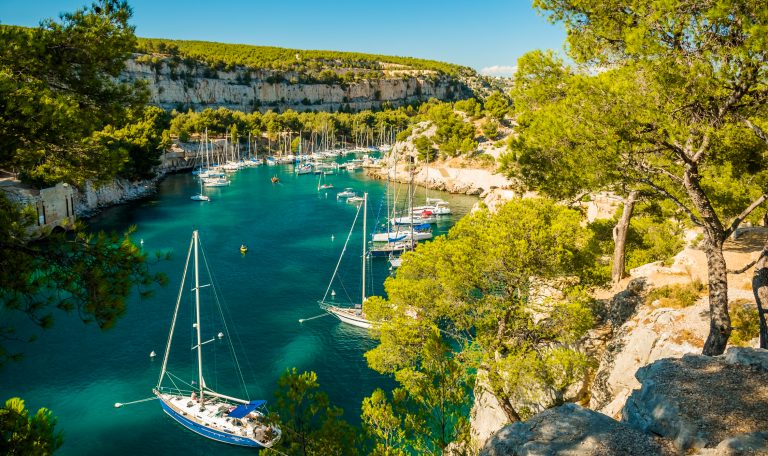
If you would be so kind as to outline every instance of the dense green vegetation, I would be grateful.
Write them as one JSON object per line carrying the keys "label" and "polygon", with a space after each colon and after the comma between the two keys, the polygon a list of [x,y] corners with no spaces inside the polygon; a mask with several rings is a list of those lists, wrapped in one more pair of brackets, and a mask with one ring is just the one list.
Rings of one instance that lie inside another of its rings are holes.
{"label": "dense green vegetation", "polygon": [[0,447],[0,453],[7,455],[23,455],[40,456],[49,455],[59,448],[63,442],[61,432],[55,431],[56,419],[48,409],[41,408],[31,417],[25,406],[24,401],[18,398],[11,398],[5,402],[4,406],[0,407]]}
{"label": "dense green vegetation", "polygon": [[[465,399],[479,383],[497,398],[511,422],[531,415],[535,404],[555,405],[569,399],[568,388],[583,375],[591,362],[572,345],[593,325],[592,311],[585,290],[606,280],[594,252],[591,231],[583,226],[581,213],[544,199],[511,201],[493,214],[484,209],[465,217],[449,233],[406,254],[396,276],[384,282],[388,299],[372,298],[365,304],[369,318],[382,323],[374,333],[380,344],[366,355],[370,366],[379,372],[393,374],[402,387],[393,393],[394,399],[402,394],[418,396],[426,391],[421,382],[427,381],[441,402],[419,405],[420,417],[427,421],[417,430],[406,429],[404,435],[415,434],[424,440],[420,445],[435,452],[462,435],[463,425],[456,415],[466,418]],[[453,421],[444,424],[440,412],[449,413]],[[553,293],[549,286],[556,283],[560,292]],[[401,416],[402,423],[410,423],[406,416]]]}
{"label": "dense green vegetation", "polygon": [[348,81],[355,78],[372,78],[381,77],[383,69],[406,69],[423,70],[453,76],[475,74],[474,70],[469,68],[437,61],[407,57],[389,56],[349,52],[313,50],[299,50],[275,47],[196,41],[174,40],[151,38],[138,38],[138,52],[164,54],[176,57],[185,65],[193,66],[195,61],[205,62],[212,69],[230,71],[240,66],[255,70],[266,69],[287,73],[292,72],[309,75],[319,81],[332,82]]}
{"label": "dense green vegetation", "polygon": [[347,113],[307,112],[300,113],[290,110],[279,113],[268,111],[263,114],[259,112],[247,113],[222,108],[182,113],[173,112],[170,124],[170,134],[178,137],[183,141],[189,140],[191,134],[199,134],[208,130],[209,135],[222,135],[235,128],[242,140],[249,132],[253,138],[263,136],[274,140],[282,134],[291,133],[295,135],[301,133],[305,137],[326,135],[334,141],[339,142],[343,139],[348,142],[368,140],[370,143],[375,137],[407,128],[416,112],[411,107],[376,112],[364,111],[354,114]]}
{"label": "dense green vegetation", "polygon": [[[116,83],[113,77],[118,75],[135,44],[133,29],[127,23],[132,11],[124,2],[106,0],[102,3],[62,16],[59,22],[51,20],[34,29],[7,27],[0,29],[0,104],[0,170],[17,170],[22,180],[33,184],[44,185],[61,181],[76,185],[88,180],[102,182],[119,175],[135,179],[148,175],[164,144],[162,129],[167,119],[162,110],[144,106],[146,99],[142,88]],[[144,288],[165,279],[148,271],[145,254],[126,235],[88,234],[83,224],[78,224],[67,234],[34,231],[36,216],[28,209],[20,208],[3,194],[0,198],[0,268],[14,273],[0,274],[0,306],[5,314],[26,316],[42,328],[51,327],[55,310],[75,313],[86,322],[93,322],[103,329],[110,328],[124,312],[126,300],[136,284]],[[26,340],[30,335],[16,333],[8,317],[0,327],[3,339]],[[0,345],[0,365],[19,356]]]}
{"label": "dense green vegetation", "polygon": [[[453,103],[431,99],[417,108],[410,106],[380,111],[364,111],[357,113],[296,112],[292,110],[276,113],[272,111],[247,113],[223,108],[171,113],[170,134],[177,137],[182,141],[188,141],[193,135],[205,132],[216,136],[228,133],[234,128],[242,139],[250,133],[253,138],[266,137],[273,142],[286,134],[299,135],[305,140],[314,141],[322,137],[330,138],[331,143],[366,144],[389,142],[394,139],[393,132],[397,133],[396,140],[404,141],[414,133],[414,126],[425,121],[436,128],[434,136],[428,137],[418,132],[414,139],[421,159],[435,160],[439,156],[443,158],[474,154],[477,150],[479,133],[473,121],[487,117],[485,124],[492,126],[494,137],[498,132],[500,122],[494,118],[490,112],[483,109],[483,103],[474,99],[460,101]],[[493,94],[490,98],[496,113],[502,112],[506,115],[511,102],[499,94]],[[462,114],[465,109],[471,110],[473,117]],[[483,126],[484,135],[489,129]]]}
{"label": "dense green vegetation", "polygon": [[[724,351],[731,331],[727,297],[727,282],[723,243],[768,197],[765,191],[768,181],[768,136],[763,128],[768,125],[768,55],[764,52],[767,20],[760,2],[725,1],[712,3],[620,1],[573,2],[554,0],[536,0],[534,4],[548,13],[553,21],[562,21],[568,30],[569,56],[581,67],[571,68],[552,55],[537,51],[520,58],[514,92],[519,134],[505,163],[508,171],[549,194],[565,197],[607,188],[627,197],[623,222],[631,217],[634,201],[645,198],[665,200],[704,231],[703,247],[707,257],[711,328],[703,353],[716,356]],[[588,71],[590,65],[603,65],[605,72]],[[622,223],[621,237],[625,237],[629,224]]]}

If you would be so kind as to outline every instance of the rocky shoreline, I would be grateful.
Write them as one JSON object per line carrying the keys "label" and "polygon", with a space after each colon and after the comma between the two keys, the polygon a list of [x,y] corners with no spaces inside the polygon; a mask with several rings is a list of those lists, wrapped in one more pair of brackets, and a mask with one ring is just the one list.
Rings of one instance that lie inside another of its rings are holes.
{"label": "rocky shoreline", "polygon": [[[433,190],[443,191],[454,194],[463,194],[477,196],[491,207],[514,198],[516,194],[514,182],[502,175],[486,169],[466,167],[458,167],[459,163],[438,162],[428,166],[424,165],[417,166],[413,173],[413,184]],[[407,164],[398,164],[394,170],[389,167],[378,167],[366,168],[366,174],[372,178],[382,180],[391,179],[396,182],[404,184],[411,182],[411,174]]]}
{"label": "rocky shoreline", "polygon": [[154,193],[157,189],[157,185],[167,174],[163,173],[152,179],[133,182],[124,179],[116,179],[109,183],[99,186],[95,185],[90,182],[86,182],[84,189],[75,191],[74,207],[76,216],[80,218],[88,218],[94,216],[103,209],[135,200],[143,198]]}

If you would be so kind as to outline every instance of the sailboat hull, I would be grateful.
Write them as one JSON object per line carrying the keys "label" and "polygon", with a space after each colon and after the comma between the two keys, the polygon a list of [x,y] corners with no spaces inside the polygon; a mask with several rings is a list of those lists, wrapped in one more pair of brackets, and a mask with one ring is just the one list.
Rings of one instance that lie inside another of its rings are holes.
{"label": "sailboat hull", "polygon": [[254,440],[247,438],[233,435],[213,429],[195,422],[177,412],[164,401],[160,398],[160,404],[165,413],[187,429],[198,434],[218,442],[240,446],[259,448],[266,448]]}
{"label": "sailboat hull", "polygon": [[366,319],[354,309],[343,308],[329,305],[325,307],[325,310],[333,315],[341,321],[348,324],[362,328],[369,329],[372,327],[371,322]]}

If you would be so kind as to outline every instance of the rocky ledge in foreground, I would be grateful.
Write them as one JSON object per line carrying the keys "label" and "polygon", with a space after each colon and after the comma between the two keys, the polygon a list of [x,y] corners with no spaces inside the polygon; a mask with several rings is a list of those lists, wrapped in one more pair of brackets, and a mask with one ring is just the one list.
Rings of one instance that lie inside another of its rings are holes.
{"label": "rocky ledge in foreground", "polygon": [[489,438],[480,454],[487,456],[516,455],[654,455],[683,454],[716,455],[768,455],[768,350],[745,348],[730,348],[725,356],[713,357],[694,355],[662,359],[639,369],[636,375],[641,384],[628,399],[624,407],[621,422],[575,404],[568,404],[542,412],[527,421],[506,426]]}
{"label": "rocky ledge in foreground", "polygon": [[638,370],[636,376],[642,385],[640,389],[635,390],[626,402],[622,416],[624,421],[641,430],[672,440],[678,450],[688,452],[698,449],[719,447],[722,451],[717,454],[742,454],[737,452],[727,452],[728,448],[744,447],[748,454],[768,454],[768,441],[758,433],[768,431],[768,351],[748,348],[730,348],[725,356],[713,357],[698,355],[686,355],[679,359],[669,358],[660,360]]}
{"label": "rocky ledge in foreground", "polygon": [[502,428],[487,441],[480,454],[484,456],[500,456],[517,455],[521,456],[578,455],[606,456],[611,455],[667,455],[675,454],[669,444],[600,413],[582,407],[576,404],[569,403],[542,412],[527,421],[515,423]]}

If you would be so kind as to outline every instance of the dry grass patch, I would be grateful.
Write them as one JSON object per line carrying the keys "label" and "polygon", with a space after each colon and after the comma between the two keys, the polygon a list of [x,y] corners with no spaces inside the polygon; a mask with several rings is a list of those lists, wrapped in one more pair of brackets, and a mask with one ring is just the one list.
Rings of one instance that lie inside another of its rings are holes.
{"label": "dry grass patch", "polygon": [[673,343],[682,344],[687,343],[695,347],[703,347],[704,343],[704,339],[700,337],[692,331],[688,329],[684,329],[676,333],[672,338]]}
{"label": "dry grass patch", "polygon": [[688,283],[684,284],[665,285],[650,291],[645,300],[646,304],[652,304],[658,301],[655,307],[678,308],[684,308],[694,305],[699,298],[705,293],[707,288],[705,284],[698,280],[694,280]]}

